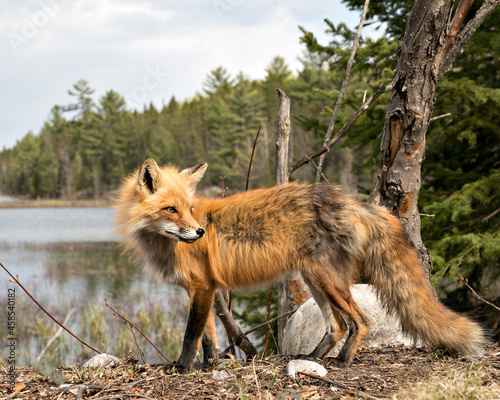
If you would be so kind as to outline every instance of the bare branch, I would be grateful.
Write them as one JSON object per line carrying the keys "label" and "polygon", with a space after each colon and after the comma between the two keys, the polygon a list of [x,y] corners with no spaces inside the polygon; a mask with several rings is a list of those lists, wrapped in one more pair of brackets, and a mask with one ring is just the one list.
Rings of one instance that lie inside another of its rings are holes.
{"label": "bare branch", "polygon": [[464,115],[461,113],[453,113],[449,112],[451,113],[446,113],[441,115],[430,118],[430,122],[431,122],[447,117],[455,115]]}
{"label": "bare branch", "polygon": [[269,320],[254,327],[244,332],[245,335],[247,335],[255,331],[256,330],[268,325],[276,321],[289,316],[295,313],[296,310],[292,310],[287,312]]}
{"label": "bare branch", "polygon": [[[330,141],[344,95],[350,76],[350,74],[359,42],[367,11],[370,0],[365,0],[359,25],[347,65],[345,75],[342,83],[340,92],[336,102],[331,120],[329,126],[325,135],[324,144],[325,145]],[[316,178],[316,182],[320,182],[323,176],[322,172],[325,156],[325,154],[322,154],[318,163]]]}
{"label": "bare branch", "polygon": [[220,290],[217,290],[215,296],[214,303],[215,311],[227,331],[229,336],[236,339],[235,343],[238,347],[244,351],[248,358],[252,358],[256,356],[258,352],[254,345],[248,340],[247,336],[243,333],[241,329],[236,323],[230,313],[227,307],[222,294]]}
{"label": "bare branch", "polygon": [[462,53],[467,43],[476,31],[486,19],[495,9],[500,4],[500,0],[485,0],[484,2],[473,18],[470,20],[457,37],[455,43],[443,58],[439,72],[438,80],[441,79],[444,74],[450,70],[454,61],[458,55]]}
{"label": "bare branch", "polygon": [[[272,296],[274,285],[275,284],[272,284],[270,290],[268,303],[267,316],[267,321],[271,320],[270,319],[271,308],[272,302]],[[262,354],[263,357],[265,357],[267,353],[268,345],[269,334],[270,324],[266,325],[265,342],[264,350]]]}
{"label": "bare branch", "polygon": [[[113,309],[111,305],[108,304],[106,298],[105,300],[105,304],[113,313],[124,321],[128,324],[130,328],[134,328],[135,329],[143,336],[168,363],[172,363],[168,359],[151,341],[137,326],[137,325],[133,323],[124,317],[114,309]],[[134,337],[135,339],[135,334]]]}
{"label": "bare branch", "polygon": [[[46,345],[39,354],[35,360],[35,365],[39,363],[45,354],[46,352],[50,347],[62,333],[64,328],[60,327],[59,328],[52,338],[48,341]],[[72,308],[67,315],[64,321],[63,320],[63,325],[67,324],[71,316],[76,310],[76,308]]]}
{"label": "bare branch", "polygon": [[258,142],[258,139],[261,129],[260,125],[259,127],[255,139],[253,139],[253,143],[252,150],[248,167],[247,175],[245,179],[246,183],[245,191],[247,191],[249,186],[251,169],[252,165],[254,161],[254,155],[256,146]]}
{"label": "bare branch", "polygon": [[452,22],[451,21],[449,35],[442,49],[442,53],[441,58],[442,60],[446,56],[453,45],[454,45],[461,26],[465,19],[467,14],[471,7],[474,0],[460,0],[455,13]]}
{"label": "bare branch", "polygon": [[21,284],[17,277],[14,277],[6,267],[0,262],[0,266],[8,273],[8,275],[12,278],[14,283],[17,283],[35,304],[48,316],[57,324],[63,329],[80,342],[87,347],[99,354],[101,354],[101,352],[90,345],[81,339],[69,330],[49,313],[44,307],[40,305],[37,300],[35,300],[28,290]]}
{"label": "bare branch", "polygon": [[350,128],[357,120],[371,105],[379,96],[388,91],[392,89],[392,85],[384,86],[382,83],[378,90],[364,103],[341,129],[337,133],[331,140],[320,149],[315,152],[305,156],[300,160],[295,163],[289,167],[288,172],[290,176],[296,169],[297,169],[311,161],[311,159],[318,157],[327,152],[331,149]]}
{"label": "bare branch", "polygon": [[464,276],[460,275],[460,282],[464,285],[468,287],[471,291],[476,299],[480,300],[489,305],[500,311],[500,307],[499,307],[494,304],[489,302],[477,294],[473,288],[468,284],[468,279],[462,277]]}

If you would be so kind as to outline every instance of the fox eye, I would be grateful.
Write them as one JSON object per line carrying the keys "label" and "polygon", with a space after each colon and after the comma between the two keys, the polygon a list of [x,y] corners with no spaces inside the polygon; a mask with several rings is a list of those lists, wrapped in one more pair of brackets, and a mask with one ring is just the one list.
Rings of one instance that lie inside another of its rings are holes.
{"label": "fox eye", "polygon": [[177,210],[173,207],[167,207],[163,209],[169,213],[177,213]]}

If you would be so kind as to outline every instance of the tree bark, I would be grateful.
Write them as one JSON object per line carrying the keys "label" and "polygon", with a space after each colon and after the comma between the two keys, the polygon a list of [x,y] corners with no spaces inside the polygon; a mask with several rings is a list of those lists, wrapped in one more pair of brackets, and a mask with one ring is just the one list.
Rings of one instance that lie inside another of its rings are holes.
{"label": "tree bark", "polygon": [[[428,250],[421,240],[418,200],[421,183],[421,165],[425,156],[426,134],[435,104],[437,83],[444,73],[451,68],[450,56],[454,60],[457,50],[463,49],[466,39],[465,35],[470,24],[458,35],[459,29],[470,7],[471,0],[461,0],[453,19],[450,19],[453,7],[453,0],[436,1],[432,0],[416,0],[408,20],[392,85],[392,89],[386,111],[384,128],[381,146],[382,162],[380,173],[370,196],[369,202],[387,207],[400,217],[403,226],[418,251],[426,277],[429,279],[432,266]],[[484,4],[499,3],[486,0]],[[484,22],[483,12],[478,18]]]}

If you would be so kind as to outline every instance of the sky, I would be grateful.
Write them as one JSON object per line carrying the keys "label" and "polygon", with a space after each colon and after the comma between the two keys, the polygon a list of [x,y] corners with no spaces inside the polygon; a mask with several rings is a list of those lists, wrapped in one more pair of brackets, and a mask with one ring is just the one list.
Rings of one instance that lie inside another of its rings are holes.
{"label": "sky", "polygon": [[74,101],[68,92],[78,80],[85,79],[95,92],[93,97],[96,102],[106,91],[113,89],[126,98],[127,108],[142,110],[145,104],[151,103],[160,108],[173,96],[181,101],[202,92],[205,79],[210,72],[219,66],[225,67],[232,76],[242,72],[251,79],[264,79],[266,68],[275,56],[282,56],[292,71],[296,72],[302,67],[299,58],[305,48],[300,42],[299,25],[314,33],[324,44],[328,41],[324,19],[328,18],[335,24],[344,22],[353,29],[359,24],[360,12],[351,12],[338,0],[60,0],[3,0],[0,18],[0,46],[2,57],[0,64],[0,149],[11,148],[30,131],[37,134],[49,116],[53,105],[68,105]]}

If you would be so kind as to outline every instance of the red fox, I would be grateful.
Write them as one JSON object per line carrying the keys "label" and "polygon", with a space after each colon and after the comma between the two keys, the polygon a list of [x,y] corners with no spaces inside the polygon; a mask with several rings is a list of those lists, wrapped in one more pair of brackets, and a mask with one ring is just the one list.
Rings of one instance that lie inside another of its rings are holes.
{"label": "red fox", "polygon": [[399,219],[384,208],[365,204],[331,186],[291,184],[240,193],[223,199],[197,198],[194,190],[208,167],[203,163],[181,171],[171,166],[160,168],[153,159],[147,159],[143,165],[125,180],[119,192],[116,204],[118,231],[121,242],[145,263],[145,270],[162,281],[180,285],[187,290],[191,302],[182,351],[175,368],[182,372],[190,370],[201,344],[204,351],[204,365],[213,366],[216,361],[216,339],[212,306],[216,289],[246,287],[278,279],[295,270],[300,273],[322,311],[327,327],[323,338],[309,357],[323,358],[347,332],[347,339],[337,358],[337,363],[348,366],[368,331],[370,322],[353,300],[349,288],[361,275],[374,286],[387,309],[399,316],[403,330],[410,336],[432,346],[468,356],[480,354],[485,338],[480,326],[467,318],[451,311],[434,298],[424,277],[416,251],[400,225]]}

